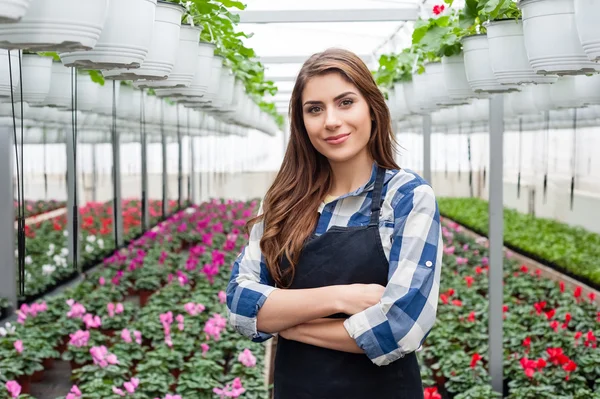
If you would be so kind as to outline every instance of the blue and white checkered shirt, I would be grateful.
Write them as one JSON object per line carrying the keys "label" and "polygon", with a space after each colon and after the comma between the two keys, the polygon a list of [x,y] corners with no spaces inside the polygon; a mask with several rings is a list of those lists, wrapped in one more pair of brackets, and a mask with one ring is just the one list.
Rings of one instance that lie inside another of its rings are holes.
{"label": "blue and white checkered shirt", "polygon": [[[381,210],[379,230],[384,251],[389,261],[388,284],[379,303],[347,319],[344,324],[349,334],[376,365],[386,365],[419,348],[433,326],[436,318],[443,248],[439,211],[433,190],[425,180],[410,170],[386,170],[383,191],[384,201]],[[263,223],[258,223],[252,227],[248,243],[234,263],[231,277],[227,290],[227,301],[230,324],[239,332],[257,342],[268,340],[273,335],[257,331],[257,314],[267,298],[276,288],[265,263],[259,244],[263,231]],[[322,203],[319,209],[320,216],[315,233],[321,235],[333,226],[368,226],[376,169],[374,164],[370,180],[355,191],[342,196],[327,204]]]}

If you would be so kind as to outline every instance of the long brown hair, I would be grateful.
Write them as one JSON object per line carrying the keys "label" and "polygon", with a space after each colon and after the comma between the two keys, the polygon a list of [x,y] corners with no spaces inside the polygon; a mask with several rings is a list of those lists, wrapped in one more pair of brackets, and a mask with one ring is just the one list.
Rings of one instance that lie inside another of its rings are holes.
{"label": "long brown hair", "polygon": [[[262,205],[263,213],[252,219],[246,224],[247,232],[256,223],[264,220],[264,232],[260,241],[260,247],[270,273],[277,284],[282,287],[287,287],[291,284],[302,247],[314,230],[318,217],[318,209],[321,202],[331,187],[331,170],[327,158],[318,152],[311,144],[303,121],[302,94],[307,81],[313,77],[327,73],[336,72],[356,86],[369,105],[371,116],[373,120],[371,135],[368,145],[371,156],[379,166],[388,169],[399,169],[393,155],[397,144],[392,130],[390,114],[384,98],[365,63],[352,52],[336,48],[312,55],[304,64],[296,80],[291,97],[289,108],[290,126],[290,138],[281,167],[273,183],[267,192]],[[291,265],[283,271],[280,264],[281,256],[285,256]]]}

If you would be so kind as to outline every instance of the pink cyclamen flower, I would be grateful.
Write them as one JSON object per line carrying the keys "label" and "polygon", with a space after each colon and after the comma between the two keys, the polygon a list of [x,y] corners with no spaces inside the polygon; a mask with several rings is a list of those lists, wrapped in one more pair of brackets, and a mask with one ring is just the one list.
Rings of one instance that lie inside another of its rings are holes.
{"label": "pink cyclamen flower", "polygon": [[19,383],[13,380],[6,382],[5,386],[12,398],[18,398],[21,392],[21,387]]}
{"label": "pink cyclamen flower", "polygon": [[65,399],[81,399],[82,394],[80,390],[77,386],[78,385],[73,385],[70,392],[66,397]]}
{"label": "pink cyclamen flower", "polygon": [[108,303],[107,306],[107,310],[110,318],[114,317],[115,313],[115,304],[113,303]]}
{"label": "pink cyclamen flower", "polygon": [[139,384],[139,379],[136,378],[132,378],[129,382],[125,382],[124,385],[125,390],[129,393],[131,394],[135,393],[135,391],[137,388]]}
{"label": "pink cyclamen flower", "polygon": [[121,337],[125,343],[130,343],[132,342],[132,338],[129,330],[127,329],[123,329],[121,333]]}
{"label": "pink cyclamen flower", "polygon": [[106,366],[111,365],[120,364],[115,354],[110,354],[105,346],[101,346],[99,347],[93,347],[90,349],[90,353],[92,356],[94,363],[102,368],[108,367]]}
{"label": "pink cyclamen flower", "polygon": [[[167,394],[164,399],[181,399],[183,398],[179,395],[175,395]],[[161,398],[157,398],[155,399],[159,399]]]}
{"label": "pink cyclamen flower", "polygon": [[101,276],[99,279],[99,284],[100,286],[104,286],[106,282],[105,278]]}
{"label": "pink cyclamen flower", "polygon": [[135,332],[134,330],[134,336],[137,344],[140,345],[142,344],[142,333],[140,331],[136,330]]}
{"label": "pink cyclamen flower", "polygon": [[250,350],[246,348],[238,357],[238,361],[240,361],[244,366],[248,367],[252,367],[256,366],[256,362],[257,360]]}
{"label": "pink cyclamen flower", "polygon": [[207,351],[211,348],[210,347],[208,344],[205,343],[201,344],[202,354],[203,355],[205,355]]}
{"label": "pink cyclamen flower", "polygon": [[218,294],[219,301],[222,305],[223,304],[226,302],[227,298],[226,293],[224,291],[220,291]]}
{"label": "pink cyclamen flower", "polygon": [[113,393],[120,396],[124,397],[125,396],[125,392],[121,389],[114,386],[112,388]]}
{"label": "pink cyclamen flower", "polygon": [[87,312],[85,307],[81,304],[75,302],[71,307],[70,311],[67,313],[67,317],[77,319],[81,319]]}
{"label": "pink cyclamen flower", "polygon": [[18,340],[14,342],[14,346],[15,350],[19,353],[22,353],[24,349],[23,343],[22,340]]}
{"label": "pink cyclamen flower", "polygon": [[242,385],[240,378],[238,377],[231,384],[227,384],[223,389],[217,388],[213,388],[213,392],[220,396],[220,398],[236,398],[243,394],[245,390]]}
{"label": "pink cyclamen flower", "polygon": [[70,336],[70,340],[68,344],[75,347],[83,347],[88,345],[88,343],[90,336],[90,332],[88,331],[79,330],[73,334],[69,334]]}
{"label": "pink cyclamen flower", "polygon": [[115,308],[115,313],[118,314],[123,313],[124,311],[124,307],[122,303],[118,303]]}
{"label": "pink cyclamen flower", "polygon": [[178,328],[180,331],[184,331],[184,316],[180,314],[176,317],[176,321],[178,322]]}
{"label": "pink cyclamen flower", "polygon": [[94,316],[89,313],[88,313],[84,315],[83,320],[83,321],[86,325],[86,329],[98,328],[102,325],[101,320],[98,315]]}

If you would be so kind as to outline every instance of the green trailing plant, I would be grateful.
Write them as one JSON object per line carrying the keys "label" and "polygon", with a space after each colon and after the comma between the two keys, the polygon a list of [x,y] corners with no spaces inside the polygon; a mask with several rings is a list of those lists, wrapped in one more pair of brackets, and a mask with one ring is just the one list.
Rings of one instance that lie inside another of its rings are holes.
{"label": "green trailing plant", "polygon": [[404,49],[403,51],[397,54],[384,55],[380,56],[378,70],[374,72],[374,77],[377,84],[381,87],[388,88],[392,87],[394,83],[401,82],[410,82],[412,79],[412,73],[415,62],[415,54],[411,52],[411,49]]}

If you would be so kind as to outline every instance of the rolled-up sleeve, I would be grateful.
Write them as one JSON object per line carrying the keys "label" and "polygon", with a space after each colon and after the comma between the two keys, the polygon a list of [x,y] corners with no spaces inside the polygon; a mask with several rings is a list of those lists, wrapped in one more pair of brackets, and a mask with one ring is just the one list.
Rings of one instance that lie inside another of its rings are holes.
{"label": "rolled-up sleeve", "polygon": [[443,249],[439,212],[433,189],[420,178],[418,183],[412,182],[401,186],[393,196],[392,205],[394,212],[394,228],[389,259],[390,265],[390,277],[381,300],[378,304],[352,316],[345,321],[344,325],[349,334],[365,352],[372,362],[380,366],[387,365],[419,348],[435,323],[436,317]]}
{"label": "rolled-up sleeve", "polygon": [[[262,221],[252,227],[248,243],[234,262],[230,279],[226,291],[227,297],[228,317],[230,325],[241,334],[251,339],[255,342],[264,342],[273,336],[257,330],[257,318],[258,312],[268,297],[276,288],[268,270],[260,248],[260,240],[262,236],[264,227]],[[262,204],[258,212],[258,214],[262,213]]]}

